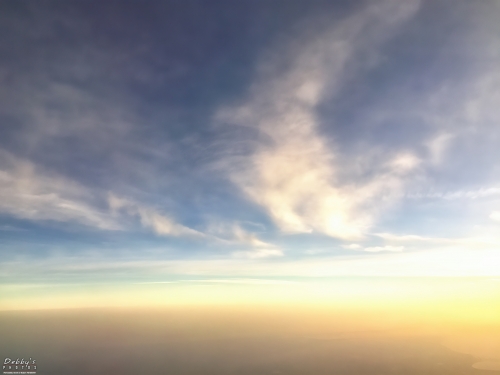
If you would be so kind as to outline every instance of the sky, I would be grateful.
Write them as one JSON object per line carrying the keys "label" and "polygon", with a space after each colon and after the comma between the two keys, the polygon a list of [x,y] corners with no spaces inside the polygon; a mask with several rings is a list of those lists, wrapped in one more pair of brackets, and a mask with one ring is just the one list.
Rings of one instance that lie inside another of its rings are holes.
{"label": "sky", "polygon": [[[44,1],[5,1],[0,4],[0,247],[1,309],[130,303],[145,304],[256,299],[269,303],[279,298],[337,302],[339,295],[386,295],[397,288],[418,297],[424,281],[391,281],[397,278],[487,277],[479,289],[486,300],[499,292],[500,255],[500,3],[496,1],[429,0],[335,1],[150,1],[146,2],[100,1]],[[440,284],[438,296],[469,290],[461,282]],[[383,281],[358,281],[376,277]]]}

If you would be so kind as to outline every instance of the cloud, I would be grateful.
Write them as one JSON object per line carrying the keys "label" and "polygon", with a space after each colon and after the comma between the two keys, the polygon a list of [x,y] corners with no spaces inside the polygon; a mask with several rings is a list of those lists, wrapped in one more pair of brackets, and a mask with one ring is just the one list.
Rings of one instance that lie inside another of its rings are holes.
{"label": "cloud", "polygon": [[442,192],[419,193],[413,194],[408,194],[407,197],[416,199],[427,198],[437,198],[447,200],[456,200],[463,199],[474,200],[484,198],[494,197],[500,195],[500,188],[495,186],[493,187],[485,187],[477,189],[469,190],[461,190]]}
{"label": "cloud", "polygon": [[389,246],[391,245],[380,246],[364,247],[359,244],[348,244],[350,245],[346,245],[342,246],[343,248],[351,250],[357,250],[369,252],[399,252],[404,250],[404,246]]}
{"label": "cloud", "polygon": [[204,236],[202,233],[177,223],[171,218],[161,214],[152,208],[109,194],[108,201],[111,213],[106,209],[98,209],[96,203],[99,199],[99,194],[75,182],[48,171],[43,171],[27,160],[20,159],[4,151],[0,151],[0,194],[3,198],[0,202],[0,212],[22,219],[37,221],[49,220],[64,223],[75,223],[103,230],[124,230],[123,219],[123,214],[138,216],[143,227],[151,229],[155,233],[162,236]]}
{"label": "cloud", "polygon": [[402,246],[376,246],[374,247],[367,247],[363,249],[364,251],[369,252],[400,252],[404,250],[404,247]]}
{"label": "cloud", "polygon": [[98,259],[91,257],[62,257],[46,259],[38,259],[27,262],[23,259],[1,262],[0,267],[0,275],[11,283],[49,282],[60,280],[67,281],[67,275],[72,274],[76,280],[109,280],[110,275],[123,275],[123,272],[137,276],[136,280],[143,278],[151,280],[151,275],[169,277],[182,275],[192,277],[196,276],[231,277],[244,275],[250,278],[295,277],[368,276],[486,276],[496,277],[500,276],[498,247],[492,248],[462,248],[457,246],[453,248],[430,247],[424,251],[412,252],[399,251],[395,252],[388,251],[376,255],[361,253],[354,256],[333,257],[328,256],[305,259],[292,259],[281,257],[277,253],[273,256],[250,257],[245,253],[237,254],[228,259],[174,259],[170,260],[148,259],[130,259],[124,258],[112,260],[102,258]]}
{"label": "cloud", "polygon": [[[331,95],[339,89],[345,77],[352,73],[351,63],[354,58],[371,51],[384,40],[397,25],[410,17],[418,8],[418,2],[401,2],[385,1],[372,4],[313,39],[306,42],[289,56],[285,52],[279,56],[292,59],[291,68],[275,73],[276,78],[262,77],[253,85],[247,102],[237,108],[226,108],[219,112],[218,119],[251,127],[259,131],[262,141],[245,161],[230,170],[230,178],[253,201],[264,208],[282,232],[295,233],[306,233],[317,232],[343,239],[353,239],[362,237],[372,225],[380,211],[395,201],[400,194],[407,175],[419,165],[419,159],[409,151],[388,155],[377,169],[379,173],[368,181],[345,181],[340,177],[345,171],[329,141],[319,134],[316,107],[326,94]],[[274,66],[272,60],[263,65]]]}
{"label": "cloud", "polygon": [[[468,39],[461,44],[453,47],[465,55],[461,64],[467,63],[468,68],[459,76],[451,77],[443,76],[441,83],[434,90],[427,93],[425,99],[421,99],[423,105],[418,110],[420,119],[433,128],[432,136],[424,144],[428,151],[428,162],[432,165],[442,167],[443,172],[450,172],[451,168],[455,167],[455,173],[462,176],[465,171],[472,171],[476,174],[483,169],[487,176],[494,161],[498,162],[498,141],[499,133],[498,120],[500,113],[498,105],[500,98],[500,77],[498,45],[498,26],[493,27],[493,32],[487,20],[490,16],[498,15],[498,9],[489,9],[489,16],[481,15],[482,19],[475,19],[475,22],[484,22],[484,27],[469,33]],[[406,111],[415,111],[415,103],[410,103],[411,107],[400,106]],[[472,19],[478,15],[471,15]]]}
{"label": "cloud", "polygon": [[[253,248],[276,248],[276,246],[259,238],[257,234],[243,227],[244,225],[239,222],[224,222],[211,219],[204,233],[227,245],[242,245],[249,246]],[[250,225],[254,228],[257,226],[258,228],[263,229],[262,225],[255,225],[255,223],[250,223],[246,222],[247,226]]]}
{"label": "cloud", "polygon": [[259,239],[256,235],[256,234],[245,231],[241,226],[237,225],[233,225],[233,235],[234,237],[238,242],[248,244],[254,247],[271,247],[272,245]]}
{"label": "cloud", "polygon": [[342,246],[347,249],[353,250],[357,250],[362,248],[362,246],[358,244],[355,243],[351,244]]}
{"label": "cloud", "polygon": [[455,237],[429,237],[414,235],[400,235],[389,233],[378,233],[374,235],[381,238],[390,246],[400,246],[411,247],[422,250],[434,248],[480,249],[492,249],[500,247],[500,238],[497,231],[491,232],[487,230],[473,236]]}
{"label": "cloud", "polygon": [[436,238],[417,236],[419,235],[400,235],[389,233],[376,233],[375,235],[385,240],[392,241],[428,241],[441,240]]}
{"label": "cloud", "polygon": [[186,236],[203,237],[205,234],[175,222],[175,220],[158,212],[154,209],[110,194],[108,200],[110,207],[115,214],[122,212],[132,215],[136,215],[138,216],[143,227],[151,230],[158,235],[163,236]]}
{"label": "cloud", "polygon": [[500,222],[500,211],[494,211],[490,214],[489,218],[495,221]]}
{"label": "cloud", "polygon": [[236,222],[232,223],[222,222],[216,222],[212,221],[206,231],[207,235],[224,245],[232,247],[244,247],[250,249],[234,251],[231,253],[232,257],[237,258],[256,259],[274,257],[281,257],[285,255],[283,250],[271,243],[261,240],[256,233],[251,232],[242,227],[241,223]]}
{"label": "cloud", "polygon": [[284,254],[282,250],[277,248],[258,248],[260,249],[256,249],[248,251],[239,251],[233,252],[233,256],[237,258],[259,259],[263,258],[276,257],[282,257]]}
{"label": "cloud", "polygon": [[[96,228],[102,230],[124,230],[123,214],[138,216],[142,226],[161,236],[180,236],[203,237],[202,233],[178,223],[173,219],[147,206],[118,197],[110,193],[108,199],[108,203],[111,210],[98,208],[97,204],[101,198],[98,191],[93,191],[73,181],[35,166],[32,162],[18,158],[4,151],[0,150],[0,205],[0,213],[13,216],[17,218],[35,221],[43,221],[48,220],[63,223],[73,223]],[[258,244],[258,239],[248,235],[248,241]]]}
{"label": "cloud", "polygon": [[433,137],[427,144],[426,144],[428,148],[430,156],[430,162],[433,164],[438,165],[443,163],[446,153],[446,152],[449,147],[451,142],[456,135],[446,132]]}
{"label": "cloud", "polygon": [[113,230],[120,229],[120,225],[104,211],[98,209],[91,203],[96,197],[86,188],[72,181],[58,175],[53,174],[47,171],[42,171],[29,161],[18,158],[0,149],[0,197],[0,213],[11,215],[18,218],[36,221],[50,220],[60,222],[71,222],[106,230]]}
{"label": "cloud", "polygon": [[147,228],[151,228],[156,234],[170,236],[168,235],[179,236],[187,235],[194,236],[203,236],[203,234],[197,231],[185,226],[178,224],[174,220],[170,218],[160,214],[153,209],[147,208],[140,206],[136,206],[142,225]]}
{"label": "cloud", "polygon": [[400,173],[405,173],[413,170],[422,162],[419,158],[412,154],[408,152],[397,155],[392,161],[391,159],[390,163],[391,169]]}

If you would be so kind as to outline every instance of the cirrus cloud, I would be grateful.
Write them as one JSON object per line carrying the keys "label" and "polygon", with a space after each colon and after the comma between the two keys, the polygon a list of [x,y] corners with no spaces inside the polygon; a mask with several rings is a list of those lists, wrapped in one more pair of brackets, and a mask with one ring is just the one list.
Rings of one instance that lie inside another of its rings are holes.
{"label": "cirrus cloud", "polygon": [[[361,55],[366,54],[382,43],[391,31],[414,14],[420,4],[416,1],[404,2],[385,1],[368,6],[331,29],[326,30],[291,53],[292,64],[286,71],[277,71],[275,78],[260,77],[254,84],[246,102],[239,107],[221,109],[217,120],[235,123],[257,129],[262,141],[241,164],[230,170],[230,178],[251,200],[264,208],[277,226],[285,233],[308,233],[315,232],[342,239],[354,239],[362,237],[374,223],[379,212],[397,200],[409,174],[418,167],[420,160],[410,151],[386,155],[383,161],[374,169],[378,171],[370,180],[346,182],[339,177],[345,170],[331,145],[331,140],[326,139],[319,133],[316,109],[326,95],[332,95],[343,83],[344,77],[352,73],[351,61]],[[279,65],[279,57],[277,61],[265,62],[269,66]]]}

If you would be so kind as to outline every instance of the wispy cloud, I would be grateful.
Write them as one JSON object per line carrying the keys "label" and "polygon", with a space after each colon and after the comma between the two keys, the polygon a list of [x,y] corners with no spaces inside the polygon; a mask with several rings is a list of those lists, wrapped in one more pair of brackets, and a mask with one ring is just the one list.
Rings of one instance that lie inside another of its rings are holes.
{"label": "wispy cloud", "polygon": [[[249,223],[246,224],[234,221],[233,222],[210,219],[205,231],[206,234],[218,240],[227,245],[239,245],[248,246],[251,248],[275,248],[275,245],[262,240],[257,233],[247,228]],[[249,224],[255,229],[254,222]],[[263,227],[257,224],[257,228],[262,229]]]}
{"label": "wispy cloud", "polygon": [[430,237],[415,235],[401,235],[389,233],[377,233],[375,236],[384,240],[388,246],[402,246],[402,245],[419,249],[440,248],[448,248],[453,247],[457,248],[478,249],[492,249],[500,246],[500,238],[497,232],[492,233],[486,232],[472,236],[454,237]]}
{"label": "wispy cloud", "polygon": [[283,285],[298,284],[299,282],[295,281],[285,280],[263,279],[261,278],[257,279],[247,278],[234,278],[230,279],[201,279],[173,281],[146,282],[139,284],[162,283],[168,283],[166,284],[175,283],[185,283],[208,284],[232,284],[255,285]]}
{"label": "wispy cloud", "polygon": [[404,247],[402,246],[375,246],[373,247],[368,247],[364,248],[364,251],[369,252],[400,252],[404,250]]}
{"label": "wispy cloud", "polygon": [[233,252],[233,256],[237,258],[245,258],[254,259],[274,257],[280,257],[284,256],[283,250],[273,247],[269,248],[260,248],[252,250],[246,251],[239,251]]}
{"label": "wispy cloud", "polygon": [[175,277],[191,278],[200,276],[221,278],[232,277],[265,278],[280,277],[312,277],[355,276],[489,276],[499,277],[500,273],[498,266],[500,259],[498,248],[475,248],[459,246],[448,247],[431,246],[427,250],[414,252],[398,251],[386,251],[375,254],[364,252],[355,255],[339,257],[317,256],[312,259],[291,259],[284,257],[234,257],[227,259],[182,259],[172,260],[144,259],[140,260],[132,259],[111,260],[80,257],[57,258],[27,261],[22,260],[1,262],[0,267],[0,275],[10,283],[55,282],[65,280],[69,274],[74,281],[86,281],[109,280],[126,272],[130,280],[142,281],[161,281]]}
{"label": "wispy cloud", "polygon": [[138,203],[118,197],[110,193],[109,198],[109,203],[110,207],[115,214],[120,213],[125,213],[129,215],[136,215],[138,216],[143,227],[151,230],[155,233],[162,236],[188,236],[203,237],[205,234],[185,226],[178,223],[172,218],[160,213],[156,210]]}
{"label": "wispy cloud", "polygon": [[397,199],[407,176],[419,163],[418,158],[409,151],[387,156],[378,168],[380,172],[368,181],[342,181],[339,177],[343,170],[329,141],[320,134],[315,111],[317,106],[325,96],[336,92],[343,83],[344,77],[353,73],[350,63],[352,59],[376,48],[398,24],[412,16],[418,8],[418,1],[403,2],[385,1],[372,4],[334,27],[307,41],[290,55],[292,62],[289,69],[275,72],[277,79],[260,78],[252,88],[248,101],[242,106],[221,111],[218,118],[256,128],[264,141],[242,165],[230,172],[231,179],[255,202],[265,208],[278,227],[285,232],[317,232],[344,239],[359,238],[370,228],[379,211]]}
{"label": "wispy cloud", "polygon": [[426,144],[428,148],[430,155],[430,163],[437,165],[442,164],[445,158],[448,149],[454,137],[455,136],[448,132],[444,132],[435,136]]}
{"label": "wispy cloud", "polygon": [[345,249],[361,251],[376,253],[379,252],[400,252],[404,250],[404,246],[393,246],[389,245],[379,246],[372,246],[364,247],[359,244],[353,243],[354,244],[344,245],[343,246]]}
{"label": "wispy cloud", "polygon": [[495,221],[500,222],[500,211],[494,211],[490,214],[489,218]]}
{"label": "wispy cloud", "polygon": [[151,230],[158,235],[165,236],[205,236],[202,233],[178,223],[172,218],[159,212],[153,208],[109,194],[108,201],[110,212],[105,202],[100,209],[98,204],[103,197],[98,192],[83,186],[71,180],[36,166],[32,162],[18,158],[2,150],[0,154],[0,194],[3,198],[0,202],[0,213],[11,215],[18,218],[34,221],[41,221],[48,220],[63,223],[70,223],[88,226],[103,230],[124,230],[124,215],[134,215],[138,217],[142,226]]}
{"label": "wispy cloud", "polygon": [[98,209],[95,205],[89,203],[95,198],[85,187],[65,178],[46,171],[42,171],[29,161],[17,158],[3,150],[0,154],[0,203],[0,212],[11,215],[18,218],[39,221],[47,220],[82,224],[88,226],[108,230],[119,229],[120,225],[108,215],[106,211]]}
{"label": "wispy cloud", "polygon": [[461,200],[459,199],[468,200],[472,200],[491,197],[500,196],[500,188],[496,186],[491,187],[485,187],[477,189],[470,190],[442,191],[423,193],[419,193],[407,194],[407,197],[412,199],[431,198],[435,198],[447,200]]}

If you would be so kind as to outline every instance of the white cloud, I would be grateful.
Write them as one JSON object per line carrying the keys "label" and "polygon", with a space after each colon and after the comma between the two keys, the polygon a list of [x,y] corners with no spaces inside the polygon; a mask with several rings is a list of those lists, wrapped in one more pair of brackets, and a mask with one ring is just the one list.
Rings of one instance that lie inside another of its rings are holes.
{"label": "white cloud", "polygon": [[368,247],[364,248],[364,251],[369,252],[400,252],[404,250],[404,247],[402,246],[391,246],[385,245],[387,246],[382,246]]}
{"label": "white cloud", "polygon": [[493,220],[496,221],[500,222],[500,211],[495,211],[491,213],[489,217]]}
{"label": "white cloud", "polygon": [[378,246],[364,247],[359,244],[354,243],[354,244],[345,245],[341,246],[346,249],[353,250],[357,250],[369,252],[399,252],[404,250],[404,246],[394,246],[390,245]]}
{"label": "white cloud", "polygon": [[500,188],[496,186],[491,187],[486,187],[478,189],[470,190],[461,190],[442,192],[432,192],[426,193],[408,194],[407,197],[416,199],[425,198],[435,198],[447,200],[452,200],[467,199],[472,200],[492,197],[500,195]]}
{"label": "white cloud", "polygon": [[395,171],[403,174],[410,171],[414,170],[422,161],[413,154],[407,152],[396,156],[393,160],[390,161],[390,167]]}
{"label": "white cloud", "polygon": [[207,229],[206,233],[214,239],[226,245],[249,248],[252,248],[249,250],[241,250],[232,252],[232,256],[236,258],[242,258],[255,259],[273,257],[279,257],[284,256],[283,250],[271,243],[261,240],[257,235],[244,229],[240,223],[236,222],[232,223],[222,222],[216,222],[212,221]]}
{"label": "white cloud", "polygon": [[343,257],[316,257],[312,259],[291,260],[280,256],[279,252],[243,252],[235,254],[229,259],[190,259],[168,260],[149,259],[139,260],[122,259],[118,261],[85,257],[66,257],[36,260],[26,262],[22,259],[3,262],[0,266],[1,276],[12,281],[19,280],[27,281],[34,276],[38,282],[44,275],[73,273],[94,278],[96,274],[109,274],[126,272],[139,275],[149,275],[154,274],[228,277],[246,275],[246,277],[290,277],[294,276],[313,277],[352,276],[485,276],[500,277],[500,253],[497,247],[483,248],[457,247],[451,248],[430,247],[423,251],[411,252],[386,252],[375,255],[362,253],[355,256]]}
{"label": "white cloud", "polygon": [[142,225],[160,236],[203,236],[202,233],[177,223],[173,219],[159,213],[154,209],[122,199],[110,194],[108,202],[113,214],[106,210],[97,209],[91,202],[97,198],[91,191],[72,181],[57,175],[42,171],[29,161],[19,159],[5,152],[1,152],[0,187],[0,213],[12,215],[19,218],[37,221],[46,220],[81,224],[106,230],[113,230],[124,229],[119,212],[138,216]]}
{"label": "white cloud", "polygon": [[360,238],[371,226],[379,211],[396,200],[400,194],[406,174],[419,164],[419,159],[407,151],[395,156],[389,155],[379,168],[381,172],[369,181],[362,183],[347,183],[339,178],[343,167],[336,159],[335,151],[318,132],[315,110],[327,90],[331,93],[338,89],[343,79],[352,72],[349,63],[360,51],[371,50],[381,42],[396,25],[412,15],[418,7],[418,1],[403,2],[386,1],[373,4],[307,43],[297,52],[292,53],[291,68],[271,79],[264,77],[254,85],[249,101],[238,108],[226,109],[220,112],[219,118],[256,128],[266,141],[241,165],[230,171],[230,177],[252,200],[266,209],[270,216],[282,231],[293,233],[318,232],[344,239]]}
{"label": "white cloud", "polygon": [[171,218],[143,205],[119,198],[110,193],[108,201],[112,214],[106,209],[98,209],[95,203],[98,194],[73,181],[50,172],[42,170],[29,161],[20,159],[0,150],[0,213],[11,215],[18,218],[36,221],[50,220],[65,223],[75,223],[106,230],[124,230],[123,221],[119,214],[124,213],[138,216],[142,225],[160,236],[204,236],[202,233],[177,223]]}
{"label": "white cloud", "polygon": [[[260,239],[257,234],[244,229],[239,222],[233,222],[231,223],[211,220],[205,232],[206,233],[223,242],[227,244],[242,245],[248,245],[254,247],[264,247],[271,248],[275,246]],[[258,225],[256,226],[260,228],[262,226]]]}
{"label": "white cloud", "polygon": [[242,258],[257,259],[273,257],[282,257],[284,254],[282,250],[277,248],[258,248],[260,249],[256,249],[248,251],[239,251],[233,252],[233,256],[237,258]]}
{"label": "white cloud", "polygon": [[362,246],[358,244],[355,243],[351,244],[342,246],[347,249],[353,250],[357,250],[362,248]]}
{"label": "white cloud", "polygon": [[151,228],[156,234],[161,235],[184,236],[182,235],[199,236],[203,236],[202,233],[177,223],[171,218],[160,214],[156,211],[150,208],[146,208],[141,206],[137,206],[137,211],[140,217],[141,223],[144,227]]}
{"label": "white cloud", "polygon": [[3,151],[0,151],[0,203],[0,212],[22,219],[35,220],[51,220],[61,222],[71,222],[108,230],[121,228],[118,223],[103,212],[90,203],[95,197],[84,187],[70,180],[35,167],[33,163],[15,157]]}
{"label": "white cloud", "polygon": [[408,241],[413,242],[418,241],[422,241],[439,240],[439,239],[428,237],[424,237],[416,235],[398,235],[390,233],[375,233],[376,236],[389,241],[401,241],[405,242]]}
{"label": "white cloud", "polygon": [[227,240],[213,235],[203,233],[178,223],[172,218],[152,208],[136,202],[121,198],[111,193],[107,196],[110,211],[96,208],[92,203],[98,198],[97,194],[73,181],[48,171],[43,171],[29,161],[20,159],[4,151],[0,150],[0,208],[0,213],[11,215],[18,218],[36,221],[50,220],[65,223],[76,223],[104,230],[125,230],[123,215],[137,216],[142,226],[161,236],[180,236],[203,237],[225,242],[232,245],[241,244],[270,249],[275,246],[259,239],[255,234],[246,231],[238,225],[234,224],[226,227],[230,228],[230,234]]}
{"label": "white cloud", "polygon": [[138,216],[143,227],[150,229],[155,233],[161,236],[204,236],[204,234],[200,232],[175,222],[175,220],[163,214],[161,214],[152,208],[118,197],[110,193],[108,201],[111,209],[116,213],[123,211],[131,215],[136,215]]}
{"label": "white cloud", "polygon": [[[469,35],[466,42],[457,47],[468,55],[470,68],[466,73],[450,82],[440,85],[435,92],[426,94],[425,104],[419,111],[419,115],[427,123],[436,128],[432,138],[425,143],[429,153],[429,163],[436,165],[442,165],[444,161],[453,162],[451,158],[445,159],[452,142],[460,143],[465,149],[460,150],[460,155],[466,155],[471,162],[482,160],[476,157],[488,153],[492,153],[491,158],[492,163],[496,156],[497,142],[499,135],[498,119],[500,115],[498,104],[500,100],[500,76],[497,32],[484,34],[477,30]],[[413,108],[404,107],[404,111],[414,111],[415,105],[411,103]],[[472,165],[460,165],[464,169]],[[485,27],[482,32],[489,29]]]}
{"label": "white cloud", "polygon": [[500,238],[498,235],[498,231],[491,231],[487,229],[472,236],[456,237],[450,237],[446,238],[440,237],[427,237],[415,235],[399,235],[388,233],[379,233],[375,236],[382,238],[388,246],[400,246],[404,245],[406,248],[423,249],[435,248],[446,249],[450,248],[467,249],[492,249],[500,247]]}
{"label": "white cloud", "polygon": [[449,148],[450,144],[454,137],[454,135],[447,132],[445,132],[436,136],[429,141],[426,145],[428,148],[430,156],[430,162],[433,164],[438,165],[442,163],[446,154],[447,149]]}
{"label": "white cloud", "polygon": [[253,233],[248,232],[244,230],[239,226],[235,224],[233,231],[234,236],[237,241],[241,243],[246,243],[252,245],[250,246],[259,247],[270,247],[271,245],[261,240]]}

